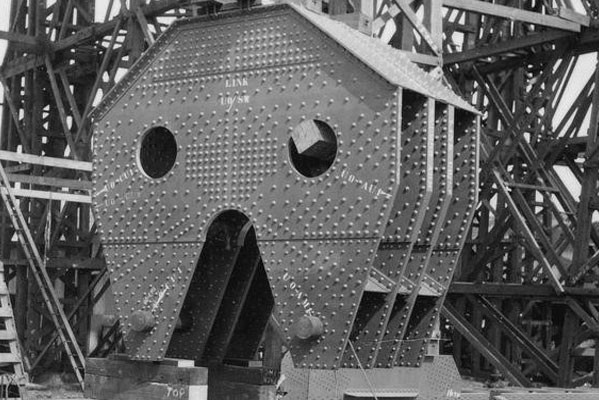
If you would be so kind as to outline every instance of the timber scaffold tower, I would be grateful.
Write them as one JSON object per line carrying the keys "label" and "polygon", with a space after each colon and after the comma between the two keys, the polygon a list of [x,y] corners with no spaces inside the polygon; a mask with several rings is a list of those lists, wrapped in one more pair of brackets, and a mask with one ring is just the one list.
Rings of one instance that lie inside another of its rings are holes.
{"label": "timber scaffold tower", "polygon": [[[354,2],[331,0],[327,4],[311,0],[307,7],[323,11],[367,34],[380,37],[471,101],[482,113],[480,200],[468,238],[461,264],[443,310],[443,346],[453,353],[462,373],[489,376],[499,373],[516,385],[529,386],[535,382],[567,388],[588,383],[599,386],[599,252],[599,231],[592,221],[598,209],[599,148],[597,142],[599,107],[597,52],[599,41],[599,3],[595,0],[532,0],[509,1],[453,0],[365,0]],[[96,304],[109,285],[91,206],[91,109],[175,18],[226,11],[230,8],[257,6],[248,2],[173,0],[128,0],[99,2],[78,0],[10,0],[10,25],[0,36],[9,43],[0,73],[4,94],[0,148],[3,207],[0,229],[0,252],[14,301],[16,324],[29,367],[34,374],[61,358],[67,368],[83,369],[83,355],[102,355],[118,345],[118,322],[101,332],[97,345],[90,346],[89,336]]]}

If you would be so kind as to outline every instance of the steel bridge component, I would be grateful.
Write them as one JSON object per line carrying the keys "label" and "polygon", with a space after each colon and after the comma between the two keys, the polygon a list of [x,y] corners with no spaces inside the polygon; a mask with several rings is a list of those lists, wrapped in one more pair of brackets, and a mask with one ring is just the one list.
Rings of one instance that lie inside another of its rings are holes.
{"label": "steel bridge component", "polygon": [[383,398],[401,398],[427,400],[459,398],[462,385],[461,378],[453,360],[452,356],[445,356],[427,357],[423,359],[421,368],[376,368],[363,370],[352,368],[343,368],[331,371],[301,369],[294,367],[291,358],[287,354],[283,359],[281,370],[284,377],[281,387],[281,391],[287,393],[284,398],[290,400],[329,400]]}
{"label": "steel bridge component", "polygon": [[388,330],[389,334],[386,338],[393,339],[394,351],[389,352],[387,362],[401,366],[420,366],[419,362],[411,362],[404,360],[401,349],[407,343],[409,347],[412,335],[423,335],[411,323],[414,318],[419,318],[421,314],[420,302],[434,293],[434,288],[427,284],[424,278],[426,270],[430,261],[432,250],[436,243],[452,197],[453,167],[453,107],[437,102],[431,112],[435,131],[435,156],[439,159],[435,161],[434,176],[434,190],[430,205],[427,209],[423,225],[414,247],[404,275],[401,284],[405,289],[406,295],[396,300],[395,312]]}
{"label": "steel bridge component", "polygon": [[[284,5],[176,22],[150,48],[100,104],[93,116],[95,133],[94,204],[129,355],[137,359],[158,360],[167,355],[207,362],[222,361],[236,346],[235,333],[252,318],[258,322],[252,336],[258,340],[272,306],[268,298],[252,309],[252,293],[273,291],[274,315],[298,367],[332,369],[355,361],[347,354],[348,340],[375,338],[374,346],[358,346],[361,356],[371,366],[379,349],[391,305],[404,287],[412,246],[420,240],[432,248],[436,236],[421,232],[421,224],[437,233],[451,190],[451,129],[443,110],[459,109],[472,118],[478,118],[474,109],[399,53],[351,28],[295,6]],[[260,260],[245,241],[249,226],[254,228]],[[408,290],[419,294],[423,266],[416,268],[418,278]],[[240,288],[242,305],[229,303],[233,288]],[[388,358],[399,349],[395,347],[378,356]],[[371,319],[380,325],[373,336]]]}
{"label": "steel bridge component", "polygon": [[402,115],[400,185],[383,238],[379,246],[369,278],[369,282],[377,282],[382,289],[377,292],[367,287],[359,309],[350,339],[354,342],[355,354],[347,348],[344,357],[344,367],[358,367],[358,361],[365,367],[371,367],[382,345],[382,339],[391,314],[392,308],[400,288],[399,282],[403,274],[413,246],[421,227],[433,190],[434,144],[434,131],[429,125],[427,98],[419,93],[402,90]]}
{"label": "steel bridge component", "polygon": [[462,251],[478,200],[477,196],[478,180],[477,169],[478,165],[479,131],[478,120],[470,115],[457,111],[453,142],[453,193],[451,201],[449,201],[446,216],[441,224],[441,230],[435,244],[431,248],[428,261],[423,276],[423,284],[429,289],[429,293],[419,296],[416,302],[417,312],[413,312],[409,324],[408,333],[401,344],[397,363],[418,364],[426,354],[427,346],[434,337],[442,306]]}

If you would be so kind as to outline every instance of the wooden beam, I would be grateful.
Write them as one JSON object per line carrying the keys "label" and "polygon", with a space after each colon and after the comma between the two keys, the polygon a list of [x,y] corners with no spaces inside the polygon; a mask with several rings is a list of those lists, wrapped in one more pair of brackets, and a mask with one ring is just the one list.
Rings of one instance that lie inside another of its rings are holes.
{"label": "wooden beam", "polygon": [[[105,266],[105,260],[98,258],[72,258],[50,257],[47,261],[46,268],[50,269],[63,268],[68,268],[86,270],[102,270]],[[27,259],[12,259],[1,259],[0,262],[4,263],[7,266],[27,267],[29,265]]]}
{"label": "wooden beam", "polygon": [[[72,35],[55,43],[53,47],[53,51],[63,51],[97,39],[101,37],[107,36],[113,31],[118,20],[122,19],[120,15],[113,19],[104,23],[94,24],[88,27],[81,29]],[[29,55],[5,62],[2,67],[2,71],[7,78],[23,73],[31,69],[44,65],[44,56],[35,55],[37,56]],[[147,5],[141,8],[146,18],[151,18],[160,15],[169,10],[185,2],[187,0],[163,0],[159,1],[154,1]]]}
{"label": "wooden beam", "polygon": [[516,385],[521,386],[528,387],[532,386],[530,380],[521,372],[519,368],[515,366],[498,351],[479,331],[476,327],[472,325],[447,302],[442,306],[442,313],[449,321],[455,329],[459,331],[462,336],[482,355],[490,362],[511,382]]}
{"label": "wooden beam", "polygon": [[461,63],[479,60],[490,57],[494,57],[519,50],[528,49],[532,46],[534,46],[567,38],[573,38],[575,34],[568,32],[554,30],[523,36],[516,36],[500,42],[482,46],[477,46],[471,49],[467,49],[459,52],[447,53],[443,54],[443,60],[445,65],[456,63]]}
{"label": "wooden beam", "polygon": [[142,7],[136,7],[135,12],[136,17],[144,35],[147,42],[150,45],[154,44],[155,40],[153,33],[149,30],[149,26],[146,18],[141,8]]}
{"label": "wooden beam", "polygon": [[574,314],[568,310],[565,314],[562,330],[562,337],[558,357],[560,368],[558,386],[566,387],[569,385],[572,378],[574,361],[572,355],[572,351],[575,347],[575,343],[573,338],[576,330],[578,328],[578,324]]}
{"label": "wooden beam", "polygon": [[23,149],[27,152],[30,150],[30,145],[28,141],[20,121],[19,112],[19,108],[15,102],[12,96],[11,89],[5,76],[0,73],[0,83],[2,84],[4,92],[4,97],[9,106],[9,110],[13,119],[15,129],[17,130],[17,133]]}
{"label": "wooden beam", "polygon": [[591,257],[586,259],[582,265],[573,272],[570,278],[570,282],[575,283],[579,281],[590,269],[596,266],[599,262],[599,249]]}
{"label": "wooden beam", "polygon": [[[401,10],[403,14],[414,28],[419,34],[436,56],[441,57],[441,50],[437,44],[435,39],[424,25],[420,19],[413,10],[410,6],[408,0],[394,0],[395,2]],[[441,22],[439,19],[439,23]]]}
{"label": "wooden beam", "polygon": [[[114,29],[119,20],[123,20],[119,15],[113,19],[107,22],[93,25],[87,28],[81,29],[73,35],[59,41],[55,46],[55,51],[62,51],[93,40],[99,37],[103,37],[109,35]],[[166,11],[170,10],[183,3],[188,0],[162,0],[160,1],[153,1],[149,4],[141,7],[143,15],[147,18],[162,14]]]}
{"label": "wooden beam", "polygon": [[52,43],[44,39],[16,32],[0,31],[0,40],[7,40],[12,45],[12,49],[39,54],[49,53],[53,51]]}
{"label": "wooden beam", "polygon": [[[114,24],[113,33],[109,45],[104,55],[95,80],[93,86],[89,92],[89,96],[82,115],[83,118],[87,118],[92,106],[101,82],[102,82],[102,77],[107,68],[112,56],[117,37],[123,21],[123,18],[117,18],[115,26]],[[86,124],[84,122],[78,126],[75,136],[74,142],[78,142],[82,137]],[[91,140],[85,137],[86,141]]]}
{"label": "wooden beam", "polygon": [[581,32],[581,24],[557,17],[507,6],[475,0],[443,0],[443,5],[450,8],[459,9],[511,20],[568,31],[577,32]]}
{"label": "wooden beam", "polygon": [[26,163],[47,166],[91,172],[92,170],[92,163],[90,162],[59,158],[54,157],[38,156],[30,154],[12,152],[4,150],[0,150],[0,160]]}
{"label": "wooden beam", "polygon": [[[91,204],[91,195],[71,194],[73,193],[59,192],[45,191],[25,189],[11,188],[11,192],[12,192],[14,196],[21,197],[36,198],[40,199],[53,200],[73,202],[80,203]],[[2,188],[1,191],[6,193],[6,189]]]}
{"label": "wooden beam", "polygon": [[[533,298],[564,301],[564,298],[556,295],[555,291],[551,286],[543,284],[535,285],[528,284],[488,282],[484,283],[464,282],[454,282],[450,285],[449,294],[471,294],[482,295],[490,297],[511,298],[517,297],[520,298]],[[599,299],[599,288],[569,287],[565,287],[564,290],[567,295],[575,297],[579,297]]]}
{"label": "wooden beam", "polygon": [[480,303],[484,312],[493,320],[498,328],[509,338],[520,346],[532,357],[543,372],[553,383],[557,383],[559,366],[555,362],[546,352],[535,343],[515,324],[498,309],[497,306],[483,296],[480,296],[475,299],[471,298],[471,301]]}
{"label": "wooden beam", "polygon": [[589,244],[592,228],[592,200],[596,197],[597,189],[597,184],[599,177],[599,170],[594,160],[599,149],[599,141],[598,137],[599,123],[599,91],[597,87],[599,83],[599,57],[595,65],[594,82],[594,87],[592,99],[592,105],[585,152],[587,164],[584,167],[581,189],[580,199],[577,212],[577,220],[578,224],[576,234],[576,241],[574,244],[572,266],[570,273],[570,281],[574,284],[579,280],[588,269],[589,253],[590,248]]}
{"label": "wooden beam", "polygon": [[8,61],[3,64],[1,69],[2,73],[6,78],[10,78],[16,75],[22,74],[27,71],[38,67],[43,65],[45,61],[43,55],[25,55],[27,56],[20,57],[13,60]]}
{"label": "wooden beam", "polygon": [[582,320],[586,323],[588,329],[592,331],[597,334],[599,333],[599,322],[582,307],[578,302],[578,301],[570,297],[566,297],[566,302],[570,307],[573,312]]}
{"label": "wooden beam", "polygon": [[[555,290],[551,287],[547,285],[530,285],[506,283],[496,283],[492,282],[484,283],[460,282],[454,282],[450,285],[449,294],[473,294],[497,297],[519,297],[546,298],[556,297]],[[597,295],[599,297],[599,289]]]}
{"label": "wooden beam", "polygon": [[569,8],[563,7],[559,7],[558,12],[559,17],[568,20],[578,23],[586,27],[590,26],[591,17],[587,15],[581,14]]}
{"label": "wooden beam", "polygon": [[7,173],[8,177],[11,182],[16,182],[46,186],[50,186],[73,189],[74,190],[92,190],[92,183],[89,181],[85,181],[73,179],[68,179],[45,176],[38,176],[19,174],[15,174]]}
{"label": "wooden beam", "polygon": [[73,137],[73,136],[68,125],[66,109],[65,109],[54,71],[49,55],[46,55],[45,62],[47,72],[50,82],[52,90],[54,100],[57,108],[59,112],[59,118],[63,127],[63,133],[68,145],[70,149],[70,152],[76,159],[79,158]]}
{"label": "wooden beam", "polygon": [[67,75],[64,68],[61,68],[58,72],[70,107],[71,113],[78,127],[82,124],[82,118],[80,112],[79,112],[77,103],[71,90]]}
{"label": "wooden beam", "polygon": [[513,199],[510,192],[502,179],[500,173],[496,170],[492,170],[491,174],[499,190],[503,195],[510,210],[516,222],[519,226],[524,238],[529,245],[529,249],[535,256],[539,262],[557,293],[563,293],[564,291],[563,285],[561,281],[561,274],[554,266],[550,264],[545,254],[537,242],[535,237],[527,223],[527,219],[522,214],[516,203]]}

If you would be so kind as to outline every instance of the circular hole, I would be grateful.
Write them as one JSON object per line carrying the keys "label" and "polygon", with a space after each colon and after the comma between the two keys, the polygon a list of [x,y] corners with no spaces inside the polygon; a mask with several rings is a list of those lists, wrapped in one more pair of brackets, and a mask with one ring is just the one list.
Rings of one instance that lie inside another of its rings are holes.
{"label": "circular hole", "polygon": [[290,159],[293,166],[299,173],[306,177],[316,177],[325,173],[332,165],[336,157],[338,144],[335,133],[331,127],[325,122],[318,120],[309,120],[301,123],[295,127],[289,140],[289,149]]}
{"label": "circular hole", "polygon": [[161,178],[169,172],[175,164],[177,153],[177,144],[174,136],[171,131],[164,127],[153,127],[144,134],[142,139],[139,151],[139,163],[142,170],[146,175],[152,178]]}

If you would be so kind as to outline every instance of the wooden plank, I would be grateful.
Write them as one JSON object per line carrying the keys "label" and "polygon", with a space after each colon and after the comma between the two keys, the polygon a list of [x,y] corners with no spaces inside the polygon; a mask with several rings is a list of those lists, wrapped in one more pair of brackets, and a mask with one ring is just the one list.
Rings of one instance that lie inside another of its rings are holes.
{"label": "wooden plank", "polygon": [[20,111],[15,102],[12,95],[10,86],[5,76],[0,73],[0,83],[2,84],[4,92],[4,98],[8,104],[11,115],[13,119],[14,124],[13,125],[17,131],[20,142],[24,151],[29,152],[30,150],[30,145],[21,123],[20,121],[19,112]]}
{"label": "wooden plank", "polygon": [[583,173],[579,205],[577,212],[577,222],[576,239],[573,248],[573,254],[572,265],[569,272],[569,276],[571,284],[576,284],[581,277],[588,271],[589,261],[589,253],[590,249],[589,242],[593,228],[592,225],[592,216],[591,201],[596,198],[597,188],[597,182],[599,178],[599,171],[597,166],[592,166],[593,161],[596,161],[595,149],[599,149],[598,139],[599,135],[598,129],[599,121],[599,90],[596,89],[599,82],[599,68],[596,67],[593,79],[595,87],[592,98],[592,106],[588,131],[586,147],[586,164]]}
{"label": "wooden plank", "polygon": [[528,337],[525,333],[500,311],[498,307],[484,297],[481,296],[472,301],[477,301],[483,306],[483,310],[496,324],[506,336],[514,342],[519,344],[536,362],[536,363],[552,382],[556,385],[558,378],[558,373],[559,367],[551,357],[541,348]]}
{"label": "wooden plank", "polygon": [[565,314],[562,330],[562,338],[560,346],[558,359],[560,367],[559,374],[559,380],[558,385],[564,387],[568,386],[571,380],[573,371],[572,372],[574,360],[571,356],[571,352],[575,346],[574,340],[574,336],[578,326],[578,322],[573,312],[568,309]]}
{"label": "wooden plank", "polygon": [[52,43],[48,41],[41,38],[36,37],[16,32],[0,31],[0,40],[7,40],[12,44],[13,50],[20,49],[28,52],[37,53],[43,53],[52,51]]}
{"label": "wooden plank", "polygon": [[[62,51],[105,36],[109,35],[114,28],[117,22],[122,18],[118,17],[112,20],[98,24],[94,24],[88,27],[81,29],[74,34],[56,43],[54,50]],[[2,67],[2,71],[7,78],[23,73],[31,69],[44,65],[44,57],[39,55],[28,55],[26,56],[17,58],[6,62]],[[143,12],[147,19],[159,15],[175,7],[183,1],[180,0],[158,0],[142,7]]]}
{"label": "wooden plank", "polygon": [[17,339],[16,334],[15,332],[4,331],[0,331],[0,340],[6,341],[15,340]]}
{"label": "wooden plank", "polygon": [[11,167],[6,167],[5,170],[8,174],[15,173],[24,172],[28,172],[31,170],[31,166],[30,165],[22,164],[18,164],[20,165],[9,166]]}
{"label": "wooden plank", "polygon": [[0,307],[0,318],[12,318],[13,316],[12,309],[7,307]]}
{"label": "wooden plank", "polygon": [[531,251],[539,261],[546,274],[557,293],[564,293],[564,288],[560,278],[560,274],[554,266],[550,264],[545,255],[537,243],[534,235],[527,224],[525,219],[512,197],[510,192],[501,177],[498,171],[494,170],[491,173],[498,188],[505,198],[507,205],[516,221],[519,225],[521,232],[528,243]]}
{"label": "wooden plank", "polygon": [[[89,97],[82,114],[84,118],[88,116],[103,78],[102,78],[108,67],[109,61],[112,60],[112,55],[118,36],[119,31],[123,22],[124,18],[117,18],[115,22],[110,42],[105,52],[100,66],[97,72],[97,76],[91,89],[88,94]],[[75,137],[75,142],[79,142],[84,131],[85,124],[78,125],[78,128]],[[132,57],[132,53],[129,53],[129,57]],[[90,140],[88,137],[86,140]]]}
{"label": "wooden plank", "polygon": [[491,44],[482,46],[478,45],[476,47],[467,49],[459,52],[449,53],[444,53],[443,58],[444,64],[461,63],[477,60],[488,57],[496,56],[507,53],[558,40],[575,36],[573,33],[556,30],[523,36],[514,36],[498,43]]}
{"label": "wooden plank", "polygon": [[80,114],[76,100],[71,90],[67,75],[64,68],[63,68],[58,71],[65,93],[67,97],[72,115],[75,120],[75,122],[79,127],[82,123],[82,118]]}
{"label": "wooden plank", "polygon": [[[83,379],[80,368],[85,369],[85,359],[62,307],[55,290],[54,285],[44,265],[36,244],[29,229],[28,224],[18,204],[14,195],[10,189],[10,182],[0,162],[0,184],[2,188],[0,194],[8,212],[23,250],[30,263],[31,271],[34,276],[52,320],[60,337],[74,372],[83,390]],[[77,360],[73,357],[73,352],[77,355]]]}
{"label": "wooden plank", "polygon": [[[549,286],[541,284],[537,285],[510,283],[499,283],[489,282],[483,283],[461,282],[453,282],[450,287],[449,293],[460,294],[478,294],[487,296],[502,297],[542,298],[552,298],[559,299],[554,290]],[[571,287],[565,287],[565,293],[571,296],[578,296],[590,298],[599,298],[599,289],[595,288]]]}
{"label": "wooden plank", "polygon": [[599,322],[592,317],[578,302],[578,301],[570,297],[566,297],[566,302],[570,307],[573,312],[581,319],[586,323],[587,327],[595,333],[599,333]]}
{"label": "wooden plank", "polygon": [[77,149],[76,149],[72,134],[68,125],[67,114],[58,85],[52,63],[49,55],[46,55],[45,61],[46,69],[50,82],[54,101],[59,112],[59,118],[63,127],[63,134],[66,139],[72,155],[76,158],[78,158]]}
{"label": "wooden plank", "polygon": [[513,21],[517,21],[564,30],[575,32],[581,32],[581,24],[567,20],[561,18],[511,7],[475,0],[443,0],[443,5],[452,8],[475,12],[496,17],[505,18]]}
{"label": "wooden plank", "polygon": [[149,382],[164,383],[179,382],[185,385],[203,385],[208,383],[208,369],[203,367],[180,367],[158,363],[140,361],[93,358],[88,358],[86,365],[86,374],[100,376],[137,379],[140,382]]}
{"label": "wooden plank", "polygon": [[154,44],[155,40],[155,39],[152,33],[149,29],[149,26],[146,18],[140,6],[138,6],[135,10],[135,14],[137,18],[139,24],[145,37],[145,38],[149,45],[150,45]]}
{"label": "wooden plank", "polygon": [[559,17],[568,20],[578,23],[586,27],[590,26],[590,22],[591,20],[590,16],[579,13],[569,8],[563,7],[558,7],[558,13]]}
{"label": "wooden plank", "polygon": [[531,383],[525,375],[515,366],[510,363],[484,336],[450,305],[446,303],[442,309],[443,315],[447,318],[454,328],[460,332],[467,340],[509,380],[516,385],[521,386],[530,387]]}
{"label": "wooden plank", "polygon": [[8,61],[2,65],[1,71],[7,79],[23,73],[34,68],[40,67],[45,63],[43,55],[29,55],[21,57]]}
{"label": "wooden plank", "polygon": [[443,48],[443,19],[442,0],[423,0],[424,8],[424,14],[423,21],[425,26],[430,32],[433,42],[439,50]]}
{"label": "wooden plank", "polygon": [[[45,267],[49,269],[54,268],[64,268],[83,269],[100,270],[105,267],[105,263],[103,260],[96,258],[81,258],[71,257],[67,258],[55,257],[51,257],[47,262]],[[10,266],[25,266],[29,265],[27,259],[0,259],[4,264]]]}
{"label": "wooden plank", "polygon": [[275,385],[254,385],[246,383],[242,383],[225,381],[218,381],[212,382],[212,379],[209,385],[210,389],[209,398],[211,400],[238,399],[269,400],[276,398],[276,389]]}
{"label": "wooden plank", "polygon": [[266,367],[246,367],[222,364],[216,367],[210,367],[209,378],[208,376],[209,381],[215,380],[219,382],[229,382],[244,383],[254,385],[267,385],[276,384],[279,377],[279,373],[278,369]]}
{"label": "wooden plank", "polygon": [[16,363],[20,363],[21,361],[15,354],[9,353],[0,353],[0,363],[7,363],[11,364]]}
{"label": "wooden plank", "polygon": [[86,397],[90,397],[102,400],[137,400],[141,399],[150,400],[163,400],[167,399],[188,400],[207,400],[207,386],[204,386],[203,394],[199,396],[191,390],[191,387],[177,382],[166,383],[148,382],[140,382],[135,380],[135,378],[123,378],[99,376],[86,376],[86,385],[90,388],[85,391]]}
{"label": "wooden plank", "polygon": [[[85,292],[80,293],[76,302],[72,306],[67,318],[71,323],[74,316],[77,314],[80,307],[90,296],[95,289],[95,297],[92,298],[91,303],[92,305],[96,305],[99,298],[101,298],[107,288],[109,281],[107,278],[108,273],[103,262],[103,268],[94,279],[87,287]],[[33,370],[38,363],[42,360],[45,354],[52,346],[54,342],[59,336],[58,332],[54,331],[42,350],[38,354],[36,359],[29,369]],[[103,286],[98,289],[99,282],[104,282]],[[47,268],[49,263],[45,264]],[[118,321],[117,323],[114,325],[118,325]]]}
{"label": "wooden plank", "polygon": [[78,170],[92,172],[92,163],[90,162],[74,160],[69,159],[34,155],[32,154],[12,152],[4,150],[0,150],[0,160],[9,161],[20,162],[39,165]]}
{"label": "wooden plank", "polygon": [[428,29],[424,26],[421,20],[410,6],[408,0],[395,0],[395,2],[401,10],[402,10],[403,14],[420,35],[422,38],[437,57],[441,57],[441,50],[438,46],[435,39],[431,34]]}
{"label": "wooden plank", "polygon": [[72,179],[57,178],[46,176],[38,176],[18,174],[10,174],[9,172],[8,177],[11,182],[17,182],[37,185],[50,186],[73,189],[74,190],[92,190],[92,182]]}
{"label": "wooden plank", "polygon": [[[12,192],[14,196],[52,200],[65,201],[78,203],[91,204],[92,199],[91,195],[87,195],[75,194],[63,192],[55,192],[35,190],[25,189],[11,188],[11,192]],[[5,188],[1,188],[2,192],[7,192]]]}
{"label": "wooden plank", "polygon": [[208,369],[203,367],[179,367],[162,363],[126,360],[121,357],[114,357],[118,359],[108,359],[88,358],[86,366],[86,378],[85,393],[87,397],[109,400],[136,400],[141,398],[145,399],[158,400],[173,398],[180,400],[207,400]]}
{"label": "wooden plank", "polygon": [[560,190],[550,187],[543,186],[521,183],[516,182],[515,182],[510,181],[505,183],[508,187],[524,189],[529,190],[533,190],[543,192],[549,192],[558,193],[559,191]]}
{"label": "wooden plank", "polygon": [[70,257],[66,258],[54,257],[48,260],[46,264],[46,268],[66,268],[84,270],[101,270],[105,267],[105,263],[102,259],[96,258],[84,258]]}

